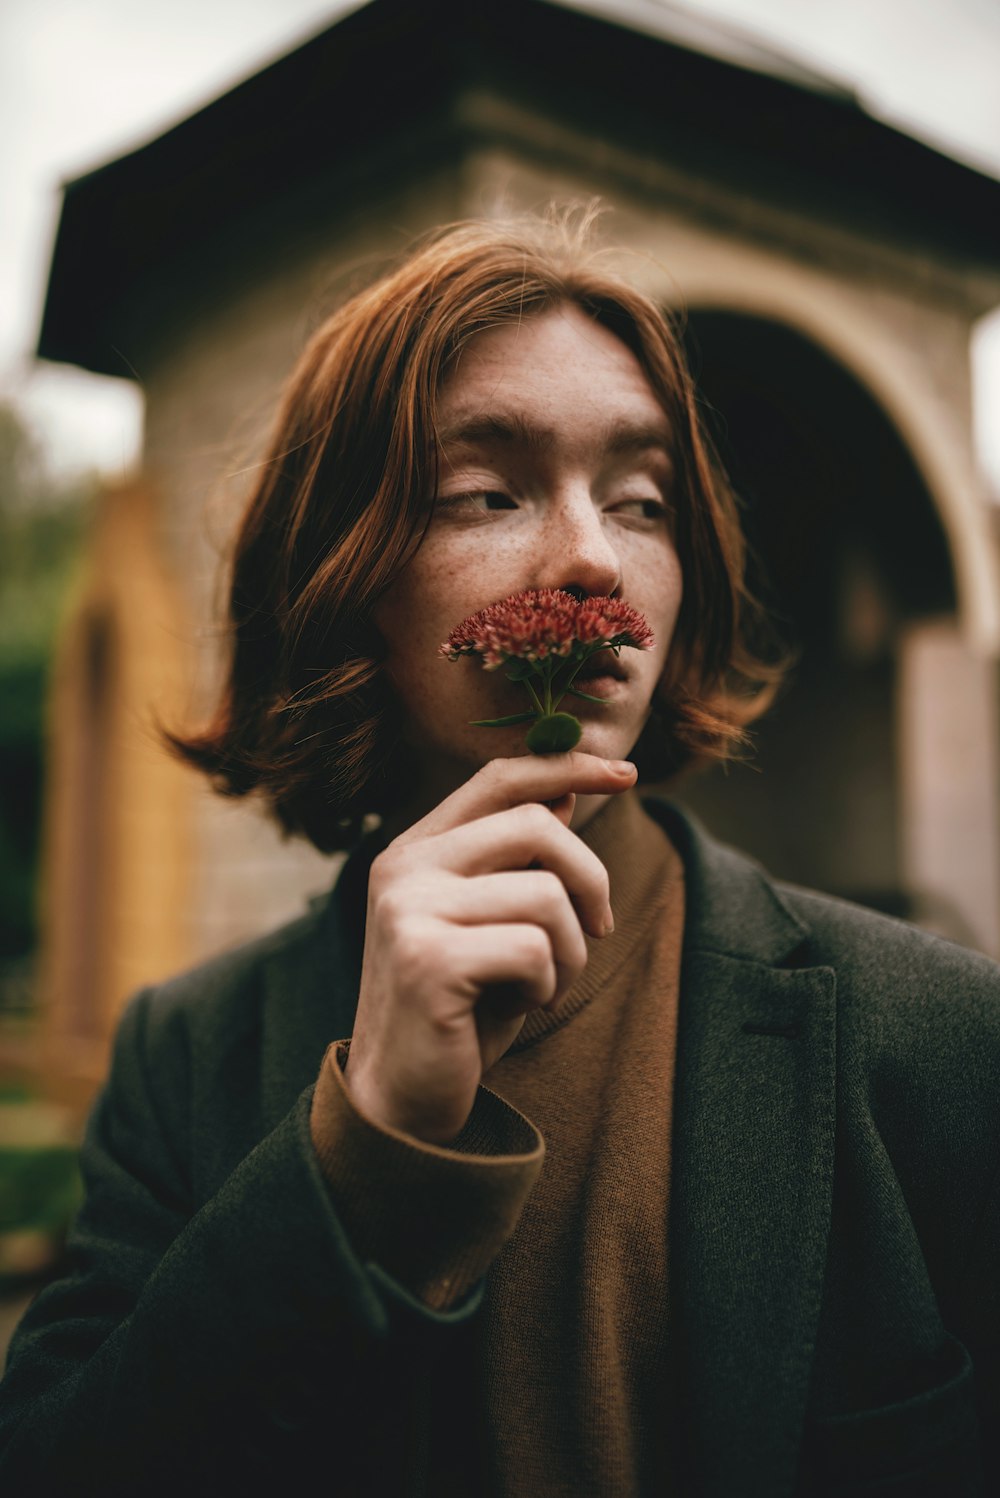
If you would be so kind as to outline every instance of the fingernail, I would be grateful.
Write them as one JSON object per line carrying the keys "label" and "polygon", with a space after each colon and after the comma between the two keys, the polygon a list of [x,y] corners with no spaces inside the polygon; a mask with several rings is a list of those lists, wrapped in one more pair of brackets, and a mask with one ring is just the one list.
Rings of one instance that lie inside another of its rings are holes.
{"label": "fingernail", "polygon": [[605,762],[608,769],[613,773],[622,777],[631,777],[636,771],[635,763],[625,760],[606,760]]}
{"label": "fingernail", "polygon": [[613,915],[609,906],[605,921],[604,936],[608,936],[614,932],[615,926]]}

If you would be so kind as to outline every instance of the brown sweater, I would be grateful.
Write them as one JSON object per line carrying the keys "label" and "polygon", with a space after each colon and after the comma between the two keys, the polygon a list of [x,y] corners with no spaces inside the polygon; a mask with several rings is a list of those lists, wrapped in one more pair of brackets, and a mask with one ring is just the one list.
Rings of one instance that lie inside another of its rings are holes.
{"label": "brown sweater", "polygon": [[[332,1047],[316,1090],[312,1130],[323,1170],[356,1249],[438,1310],[456,1304],[491,1265],[484,1310],[448,1398],[477,1450],[461,1458],[475,1463],[490,1491],[512,1498],[597,1494],[614,1498],[670,1489],[671,1344],[668,1327],[667,1211],[678,982],[684,907],[682,863],[661,829],[645,814],[634,790],[610,801],[580,835],[608,867],[616,931],[603,941],[587,939],[588,967],[555,1011],[531,1014],[515,1044],[485,1078],[469,1123],[450,1149],[429,1146],[370,1124],[353,1108],[341,1078],[345,1047]],[[432,1455],[430,1492],[462,1492],[441,1443]]]}

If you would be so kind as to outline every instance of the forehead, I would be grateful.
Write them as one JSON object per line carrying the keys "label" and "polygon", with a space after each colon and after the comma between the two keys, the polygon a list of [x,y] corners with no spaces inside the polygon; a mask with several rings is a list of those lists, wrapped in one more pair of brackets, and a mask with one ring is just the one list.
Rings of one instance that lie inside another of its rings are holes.
{"label": "forehead", "polygon": [[615,335],[574,306],[559,306],[515,324],[508,324],[476,334],[463,348],[443,384],[438,398],[437,431],[439,443],[447,448],[515,443],[540,448],[561,435],[589,435],[612,447],[634,446],[640,440],[669,444],[668,420],[637,357]]}

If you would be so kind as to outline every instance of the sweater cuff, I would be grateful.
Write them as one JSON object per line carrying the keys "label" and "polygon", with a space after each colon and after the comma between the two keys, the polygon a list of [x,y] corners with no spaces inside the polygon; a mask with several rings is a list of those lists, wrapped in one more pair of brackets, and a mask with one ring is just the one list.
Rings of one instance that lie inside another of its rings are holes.
{"label": "sweater cuff", "polygon": [[429,1144],[369,1120],[355,1108],[343,1077],[349,1042],[328,1047],[312,1102],[311,1135],[320,1166],[356,1254],[364,1261],[372,1261],[433,1310],[448,1310],[462,1300],[485,1273],[513,1231],[541,1169],[545,1142],[529,1120],[482,1085],[465,1127],[449,1148]]}

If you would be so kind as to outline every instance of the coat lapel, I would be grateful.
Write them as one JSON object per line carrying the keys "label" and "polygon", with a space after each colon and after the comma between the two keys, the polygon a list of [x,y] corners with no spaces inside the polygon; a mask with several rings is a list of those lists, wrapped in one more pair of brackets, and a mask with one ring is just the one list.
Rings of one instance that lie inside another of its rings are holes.
{"label": "coat lapel", "polygon": [[383,844],[376,834],[364,841],[349,857],[331,893],[313,900],[313,923],[298,944],[277,951],[265,965],[262,1019],[262,1116],[265,1132],[273,1129],[292,1107],[300,1093],[316,1079],[324,1053],[332,1042],[348,1038],[352,1033],[359,991],[369,868]]}
{"label": "coat lapel", "polygon": [[831,1212],[835,1121],[835,978],[832,968],[800,965],[808,950],[808,932],[755,864],[709,840],[676,811],[650,804],[680,849],[687,869],[689,918],[682,966],[671,1200],[671,1293],[680,1358],[680,1387],[693,1464],[707,1498],[762,1493],[774,1498],[793,1493],[821,1302]]}

